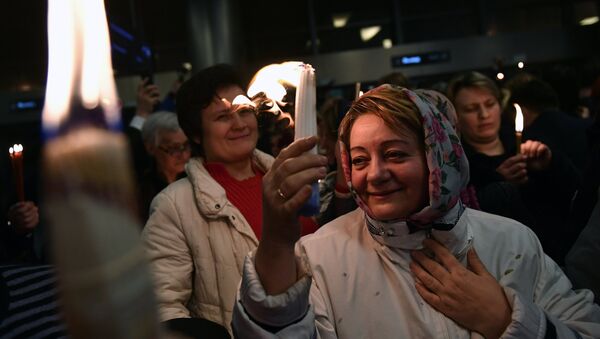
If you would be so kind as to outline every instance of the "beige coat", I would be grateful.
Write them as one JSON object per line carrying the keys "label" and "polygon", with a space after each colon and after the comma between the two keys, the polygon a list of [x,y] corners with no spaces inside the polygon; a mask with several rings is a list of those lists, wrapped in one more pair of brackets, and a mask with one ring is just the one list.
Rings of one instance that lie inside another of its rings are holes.
{"label": "beige coat", "polygon": [[[210,175],[203,165],[202,158],[192,158],[186,166],[187,178],[180,179],[166,188],[154,198],[150,208],[150,215],[143,232],[143,243],[152,265],[161,321],[177,318],[199,317],[224,325],[231,333],[230,324],[235,295],[241,277],[244,258],[247,253],[257,247],[258,241],[252,229],[240,211],[227,200],[225,191]],[[254,156],[255,163],[264,171],[268,170],[273,162],[273,157],[256,150]]]}

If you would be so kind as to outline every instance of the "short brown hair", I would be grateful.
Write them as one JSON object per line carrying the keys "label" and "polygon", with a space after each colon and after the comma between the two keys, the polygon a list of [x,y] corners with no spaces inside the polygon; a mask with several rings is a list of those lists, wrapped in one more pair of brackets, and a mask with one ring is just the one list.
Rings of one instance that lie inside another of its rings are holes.
{"label": "short brown hair", "polygon": [[377,116],[382,119],[385,125],[394,131],[399,132],[409,131],[415,134],[421,146],[424,144],[424,132],[420,113],[417,107],[399,87],[387,85],[383,85],[366,93],[353,103],[341,123],[339,131],[340,139],[349,150],[350,146],[350,133],[354,123],[361,115],[372,114]]}
{"label": "short brown hair", "polygon": [[474,71],[471,71],[463,73],[457,75],[450,80],[447,91],[447,96],[453,104],[455,102],[456,96],[461,89],[468,88],[476,88],[488,90],[500,103],[502,100],[501,91],[493,80],[481,73]]}

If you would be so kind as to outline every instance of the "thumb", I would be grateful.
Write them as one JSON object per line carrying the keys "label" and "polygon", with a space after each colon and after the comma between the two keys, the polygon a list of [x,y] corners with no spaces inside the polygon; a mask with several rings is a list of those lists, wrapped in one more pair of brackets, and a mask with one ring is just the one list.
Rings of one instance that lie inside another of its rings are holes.
{"label": "thumb", "polygon": [[467,267],[472,271],[478,275],[484,274],[488,274],[488,272],[484,265],[481,261],[476,252],[474,248],[472,248],[468,251],[467,256]]}

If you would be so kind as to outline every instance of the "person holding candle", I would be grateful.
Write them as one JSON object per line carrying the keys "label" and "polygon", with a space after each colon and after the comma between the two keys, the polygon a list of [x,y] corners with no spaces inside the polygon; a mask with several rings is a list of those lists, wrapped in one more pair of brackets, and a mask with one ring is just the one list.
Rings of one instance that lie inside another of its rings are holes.
{"label": "person holding candle", "polygon": [[[299,140],[283,150],[264,179],[264,236],[257,249],[246,258],[243,278],[238,293],[233,322],[234,334],[239,338],[384,338],[395,337],[418,338],[472,338],[481,335],[487,338],[596,337],[600,336],[600,308],[594,304],[590,291],[573,291],[568,280],[558,266],[545,255],[535,235],[527,228],[516,221],[463,207],[458,194],[469,180],[469,167],[460,142],[450,123],[428,96],[402,88],[384,85],[366,93],[353,103],[340,128],[340,138],[344,145],[342,156],[346,178],[360,208],[322,227],[314,234],[300,238],[296,212],[310,195],[309,185],[320,177],[318,173],[324,162],[319,156],[303,154],[317,142],[314,138]],[[294,193],[283,200],[275,193],[281,186]]]}
{"label": "person holding candle", "polygon": [[515,132],[501,129],[502,112],[500,90],[491,79],[478,72],[467,72],[456,76],[451,80],[448,89],[448,97],[455,105],[458,115],[458,125],[470,166],[471,176],[470,182],[476,189],[482,210],[517,219],[533,229],[544,247],[545,252],[561,265],[571,244],[563,241],[568,233],[568,215],[571,200],[580,184],[580,175],[568,158],[539,141],[531,140],[522,141],[519,154],[515,149]]}
{"label": "person holding candle", "polygon": [[[235,98],[245,95],[240,78],[230,65],[216,65],[200,71],[181,86],[176,98],[178,120],[192,147],[192,157],[186,166],[187,178],[176,181],[156,196],[151,205],[150,215],[142,235],[144,245],[153,268],[161,320],[172,324],[184,322],[188,318],[200,318],[230,329],[230,325],[235,293],[241,274],[244,256],[249,251],[255,249],[261,238],[263,220],[261,195],[263,177],[273,163],[272,157],[256,149],[258,130],[255,106],[248,104],[233,104]],[[305,232],[313,232],[317,225],[309,218],[303,218]],[[192,336],[197,335],[192,328],[188,328]]]}

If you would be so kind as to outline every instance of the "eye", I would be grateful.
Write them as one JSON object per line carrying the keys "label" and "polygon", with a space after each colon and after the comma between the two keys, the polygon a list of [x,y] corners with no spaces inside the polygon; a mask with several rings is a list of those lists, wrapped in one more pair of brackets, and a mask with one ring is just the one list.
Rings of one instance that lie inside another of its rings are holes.
{"label": "eye", "polygon": [[218,116],[214,119],[217,121],[228,121],[230,117],[231,116],[227,113],[224,113],[217,115]]}
{"label": "eye", "polygon": [[386,159],[388,159],[394,161],[402,160],[409,155],[405,152],[397,150],[390,150],[392,151],[388,151],[384,154]]}
{"label": "eye", "polygon": [[485,104],[485,105],[487,108],[491,108],[495,106],[497,102],[498,101],[492,100],[488,101]]}
{"label": "eye", "polygon": [[368,161],[366,157],[358,156],[351,159],[352,166],[356,168],[360,168],[365,167]]}

